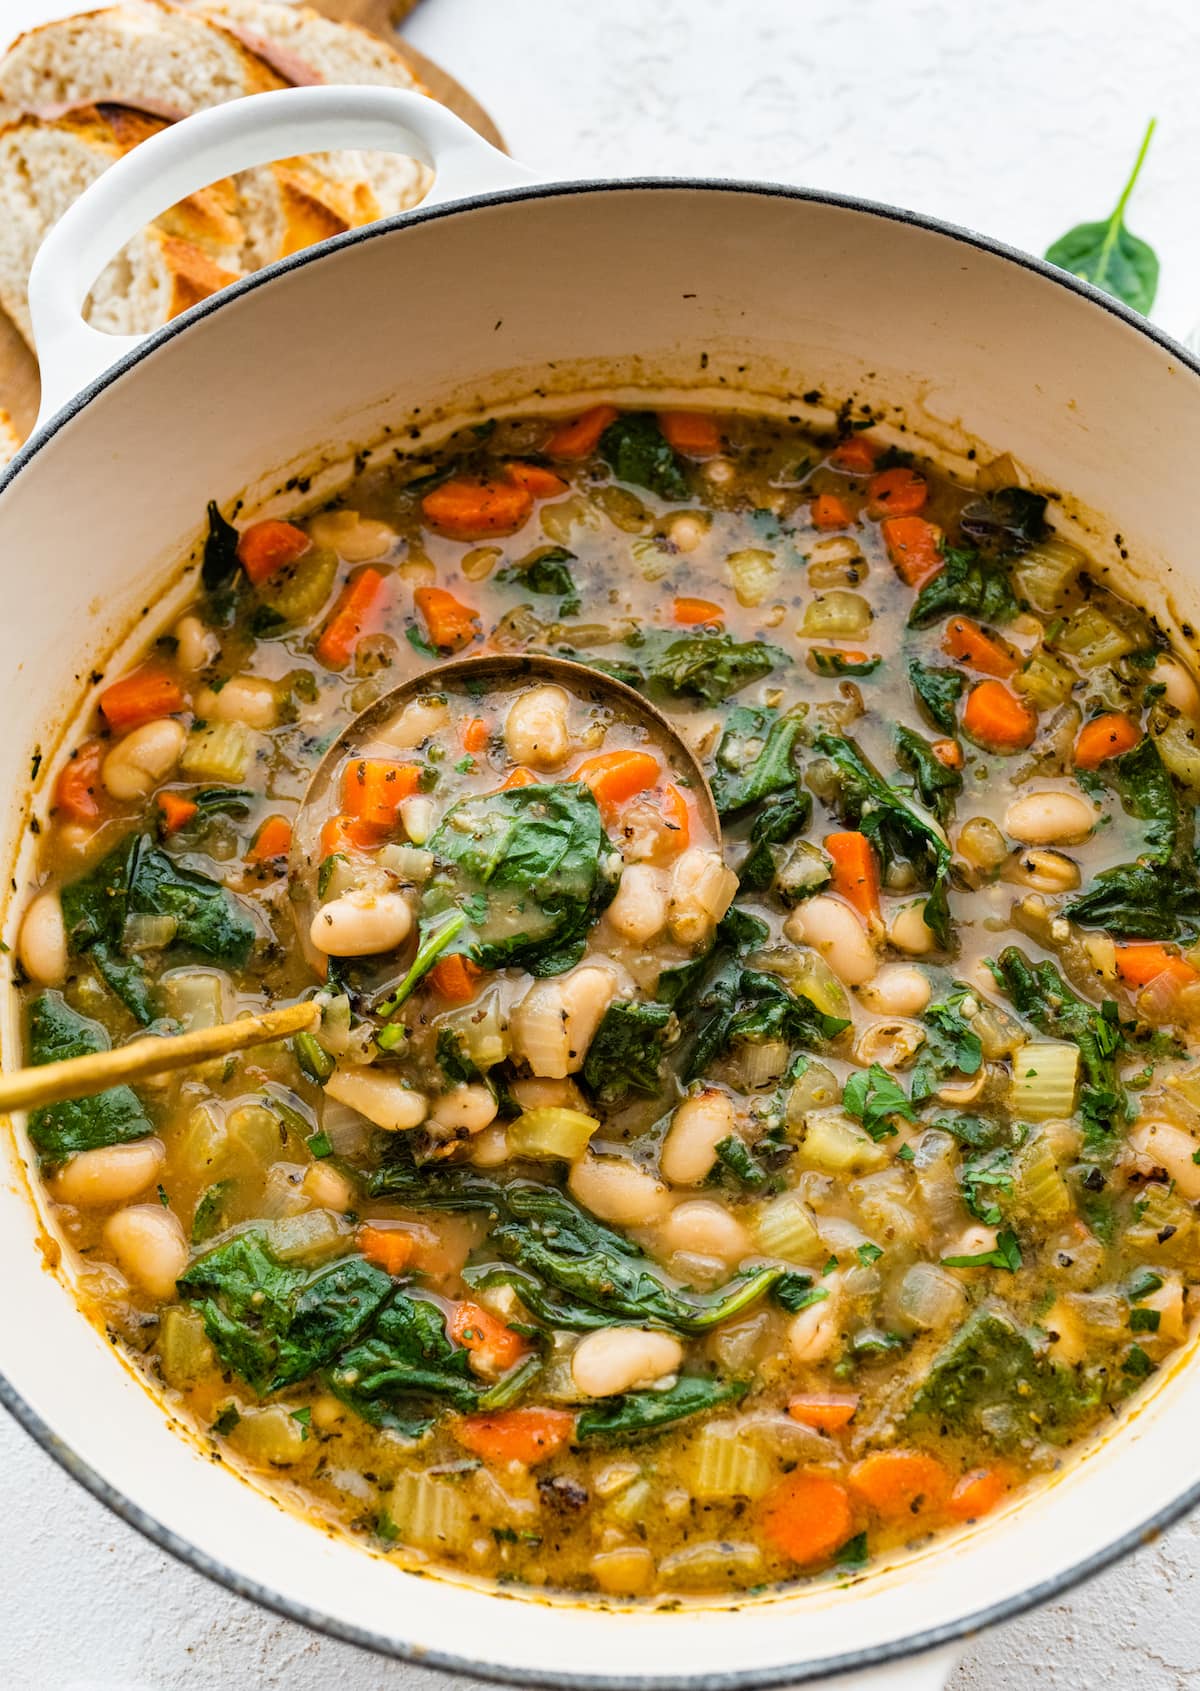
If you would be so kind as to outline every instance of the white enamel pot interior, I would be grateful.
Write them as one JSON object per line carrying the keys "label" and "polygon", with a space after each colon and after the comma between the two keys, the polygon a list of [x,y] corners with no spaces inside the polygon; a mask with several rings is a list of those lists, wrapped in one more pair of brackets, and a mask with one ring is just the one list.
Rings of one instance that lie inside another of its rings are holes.
{"label": "white enamel pot interior", "polygon": [[[952,456],[977,442],[1013,454],[1037,485],[1063,491],[1113,580],[1160,614],[1200,623],[1194,564],[1194,443],[1200,439],[1200,375],[1185,353],[1111,302],[995,244],[884,208],[751,184],[638,182],[518,187],[357,232],[235,287],[159,333],[47,422],[0,485],[0,670],[7,718],[0,742],[0,786],[15,797],[5,834],[17,887],[28,873],[30,835],[21,808],[35,747],[45,755],[33,805],[44,805],[57,745],[91,667],[101,667],[197,536],[207,499],[268,501],[292,475],[342,463],[355,446],[496,408],[577,407],[579,394],[664,397],[799,413],[805,395],[870,404]],[[730,1687],[796,1683],[891,1662],[880,1683],[917,1688],[942,1684],[951,1640],[1068,1586],[1188,1507],[1200,1492],[1200,1370],[1185,1364],[1161,1376],[1119,1430],[999,1516],[862,1579],[730,1604],[696,1603],[672,1612],[620,1611],[411,1575],[306,1523],[212,1460],[178,1428],[77,1310],[63,1278],[47,1271],[23,1166],[28,1148],[4,1135],[0,1214],[2,1400],[57,1459],[133,1524],[204,1572],[295,1618],[379,1650],[511,1681],[582,1686]],[[308,89],[220,108],[148,143],[91,189],[38,273],[35,304],[52,400],[76,367],[91,378],[108,354],[74,319],[92,276],[113,244],[169,198],[249,160],[318,146],[405,143],[444,163],[442,195],[519,179],[517,168],[428,113],[421,98],[385,90]],[[20,1058],[9,1005],[3,1055]],[[138,160],[162,171],[156,196]],[[190,180],[179,136],[192,134]]]}

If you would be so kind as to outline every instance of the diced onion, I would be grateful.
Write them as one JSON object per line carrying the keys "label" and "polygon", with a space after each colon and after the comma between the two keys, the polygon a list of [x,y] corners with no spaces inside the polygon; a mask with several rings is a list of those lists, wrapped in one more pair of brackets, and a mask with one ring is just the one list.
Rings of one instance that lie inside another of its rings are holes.
{"label": "diced onion", "polygon": [[846,638],[864,634],[869,628],[872,618],[871,606],[862,595],[845,590],[834,589],[813,599],[806,607],[803,624],[803,633],[807,636],[827,638]]}
{"label": "diced onion", "polygon": [[736,1048],[737,1060],[744,1088],[751,1091],[767,1086],[777,1080],[787,1070],[791,1048],[786,1041],[767,1041],[759,1042],[741,1041]]}
{"label": "diced onion", "polygon": [[763,549],[750,548],[732,552],[726,560],[735,594],[740,605],[747,607],[757,607],[774,591],[779,573],[774,553]]}
{"label": "diced onion", "polygon": [[322,1260],[344,1249],[348,1231],[329,1211],[317,1209],[271,1222],[267,1230],[268,1244],[272,1253],[280,1262],[311,1261]]}
{"label": "diced onion", "polygon": [[786,1118],[791,1127],[801,1126],[810,1112],[833,1106],[839,1095],[839,1086],[833,1071],[824,1064],[810,1059],[805,1069],[796,1079],[789,1093],[786,1109]]}
{"label": "diced onion", "polygon": [[122,950],[128,954],[165,948],[173,941],[178,930],[178,919],[172,916],[149,913],[133,913],[126,917],[122,934]]}
{"label": "diced onion", "polygon": [[925,1331],[934,1331],[948,1326],[962,1315],[965,1303],[965,1295],[962,1285],[954,1276],[936,1264],[918,1261],[905,1272],[896,1296],[897,1310],[912,1327]]}

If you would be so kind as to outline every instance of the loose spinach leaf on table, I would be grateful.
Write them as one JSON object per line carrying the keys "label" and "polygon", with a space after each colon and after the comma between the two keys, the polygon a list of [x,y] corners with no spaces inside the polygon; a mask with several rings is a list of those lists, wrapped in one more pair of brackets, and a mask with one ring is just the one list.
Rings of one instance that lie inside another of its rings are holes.
{"label": "loose spinach leaf on table", "polygon": [[203,549],[201,579],[204,589],[210,592],[227,584],[239,566],[237,553],[238,531],[224,519],[216,502],[209,501],[207,507],[208,529]]}
{"label": "loose spinach leaf on table", "polygon": [[429,843],[436,865],[421,906],[424,925],[457,908],[468,918],[447,949],[465,952],[484,969],[521,966],[539,974],[561,973],[579,959],[589,931],[616,888],[608,867],[613,857],[594,796],[585,783],[542,784],[465,798],[450,807]]}
{"label": "loose spinach leaf on table", "polygon": [[710,783],[719,813],[726,820],[757,805],[773,794],[784,793],[795,796],[799,778],[793,751],[804,722],[798,713],[779,717],[772,711],[736,706],[729,712],[715,759],[715,769]]}
{"label": "loose spinach leaf on table", "polygon": [[738,642],[724,633],[700,633],[672,640],[655,654],[645,665],[648,681],[674,698],[692,698],[709,705],[719,704],[746,686],[769,675],[777,666],[791,661],[781,649],[761,641]]}
{"label": "loose spinach leaf on table", "polygon": [[395,1425],[398,1412],[406,1429],[411,1421],[411,1409],[397,1411],[397,1403],[411,1399],[440,1400],[463,1412],[479,1407],[481,1390],[471,1370],[468,1350],[454,1343],[447,1334],[444,1311],[431,1301],[397,1292],[376,1316],[368,1332],[341,1352],[328,1370],[328,1380],[333,1391],[372,1424]]}
{"label": "loose spinach leaf on table", "polygon": [[724,1382],[703,1376],[684,1375],[666,1391],[631,1392],[581,1411],[576,1419],[574,1442],[620,1442],[657,1432],[666,1427],[724,1404],[739,1402],[750,1387],[744,1382]]}
{"label": "loose spinach leaf on table", "polygon": [[914,731],[901,725],[895,735],[897,761],[900,767],[913,775],[917,792],[923,804],[944,824],[953,819],[956,798],[963,788],[963,777],[960,770],[948,767],[937,758],[928,742]]}
{"label": "loose spinach leaf on table", "polygon": [[908,665],[908,673],[911,684],[934,725],[948,735],[953,735],[957,730],[956,706],[965,688],[966,678],[961,670],[925,666],[913,658]]}
{"label": "loose spinach leaf on table", "polygon": [[[139,1139],[155,1131],[138,1098],[129,1086],[121,1085],[92,1096],[66,1100],[34,1109],[28,1117],[28,1133],[44,1167],[54,1167],[77,1153]],[[110,1050],[111,1040],[102,1025],[75,1012],[58,991],[46,990],[31,1003],[28,1014],[28,1046],[30,1062],[36,1066]]]}
{"label": "loose spinach leaf on table", "polygon": [[929,1005],[923,1013],[926,1036],[913,1069],[911,1096],[914,1103],[920,1103],[932,1096],[951,1074],[958,1072],[967,1075],[976,1075],[982,1063],[982,1042],[961,1013],[963,1001],[972,995],[969,987],[957,982],[944,998]]}
{"label": "loose spinach leaf on table", "polygon": [[686,500],[689,496],[689,482],[684,464],[664,437],[656,419],[652,413],[626,413],[614,420],[602,433],[598,447],[599,454],[619,480],[650,491],[667,500]]}
{"label": "loose spinach leaf on table", "polygon": [[944,550],[945,565],[920,589],[908,618],[909,627],[923,628],[952,614],[964,613],[987,623],[1007,623],[1018,614],[1019,605],[1003,561],[989,556],[974,548],[948,548]]}
{"label": "loose spinach leaf on table", "polygon": [[968,503],[960,514],[960,530],[983,552],[994,557],[1012,557],[1020,555],[1045,538],[1049,531],[1045,521],[1046,497],[1016,485],[999,489]]}
{"label": "loose spinach leaf on table", "polygon": [[1045,250],[1045,259],[1087,281],[1145,315],[1152,309],[1158,286],[1159,266],[1153,247],[1130,232],[1124,222],[1125,211],[1145,159],[1155,127],[1155,120],[1150,120],[1131,174],[1113,211],[1106,220],[1079,224]]}
{"label": "loose spinach leaf on table", "polygon": [[595,1097],[603,1104],[612,1106],[635,1094],[654,1096],[662,1087],[662,1069],[672,1011],[669,1005],[661,1003],[637,1003],[618,999],[609,1005],[588,1050],[583,1067],[583,1078]]}
{"label": "loose spinach leaf on table", "polygon": [[574,616],[581,609],[581,599],[569,565],[577,560],[577,555],[558,545],[542,550],[516,564],[500,571],[496,576],[497,582],[518,586],[535,595],[558,596],[561,601],[557,612],[562,616]]}

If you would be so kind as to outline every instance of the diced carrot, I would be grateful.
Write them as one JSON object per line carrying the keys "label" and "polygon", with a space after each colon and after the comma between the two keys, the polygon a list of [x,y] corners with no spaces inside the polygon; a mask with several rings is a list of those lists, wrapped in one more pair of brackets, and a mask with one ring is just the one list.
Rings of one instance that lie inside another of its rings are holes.
{"label": "diced carrot", "polygon": [[364,1223],[359,1229],[357,1235],[358,1248],[366,1259],[393,1276],[401,1275],[410,1264],[414,1253],[415,1241],[411,1233],[397,1228],[379,1227]]}
{"label": "diced carrot", "polygon": [[183,827],[197,814],[198,806],[194,801],[169,790],[164,790],[157,795],[157,805],[162,817],[163,833],[171,834]]}
{"label": "diced carrot", "polygon": [[461,1004],[469,1002],[475,995],[482,970],[469,959],[457,954],[440,959],[431,969],[427,978],[436,993],[449,1002]]}
{"label": "diced carrot", "polygon": [[518,460],[509,462],[505,467],[507,476],[535,499],[545,499],[557,497],[567,491],[568,483],[550,469],[540,465]]}
{"label": "diced carrot", "polygon": [[823,1432],[831,1432],[843,1428],[852,1420],[861,1399],[858,1393],[809,1393],[795,1396],[788,1401],[788,1413],[792,1419]]}
{"label": "diced carrot", "polygon": [[872,515],[897,517],[914,515],[924,507],[928,494],[928,486],[924,478],[910,468],[893,467],[873,475],[868,485],[868,495]]}
{"label": "diced carrot", "polygon": [[964,1474],[955,1485],[946,1506],[949,1514],[957,1520],[973,1520],[987,1514],[996,1506],[1011,1487],[1012,1479],[1009,1473],[1001,1467],[981,1467]]}
{"label": "diced carrot", "polygon": [[549,457],[571,460],[586,458],[594,451],[604,430],[620,415],[618,409],[612,405],[602,404],[593,407],[574,419],[560,425],[547,441],[544,449]]}
{"label": "diced carrot", "polygon": [[501,1466],[515,1462],[531,1467],[552,1458],[568,1443],[574,1431],[575,1417],[567,1411],[546,1408],[527,1407],[463,1417],[454,1424],[452,1431],[459,1443],[486,1462]]}
{"label": "diced carrot", "polygon": [[947,768],[957,770],[963,767],[964,755],[961,747],[956,740],[946,738],[934,741],[931,745],[931,750],[936,759]]}
{"label": "diced carrot", "polygon": [[380,616],[387,589],[385,576],[375,569],[365,568],[348,581],[316,645],[316,655],[324,666],[331,669],[343,669],[352,657],[361,637]]}
{"label": "diced carrot", "polygon": [[380,843],[378,833],[351,816],[338,814],[328,819],[322,826],[320,837],[321,859],[337,854],[353,853],[371,849]]}
{"label": "diced carrot", "polygon": [[976,685],[968,696],[962,719],[963,730],[974,740],[986,748],[999,752],[1011,752],[1025,749],[1032,744],[1037,732],[1037,713],[999,680],[987,680]]}
{"label": "diced carrot", "polygon": [[849,1484],[856,1495],[876,1513],[885,1519],[900,1519],[943,1506],[950,1490],[949,1474],[941,1462],[926,1453],[903,1449],[889,1449],[872,1453],[856,1464],[849,1474]]}
{"label": "diced carrot", "polygon": [[252,524],[240,534],[237,545],[237,555],[250,581],[256,586],[266,580],[280,568],[304,555],[312,548],[312,540],[303,530],[285,521],[268,519]]}
{"label": "diced carrot", "polygon": [[917,516],[887,517],[880,525],[891,563],[904,582],[910,587],[920,588],[942,568],[944,561],[941,547],[942,533],[938,527]]}
{"label": "diced carrot", "polygon": [[246,856],[250,862],[263,863],[287,856],[291,849],[292,825],[288,819],[280,815],[273,815],[266,818],[260,827]]}
{"label": "diced carrot", "polygon": [[425,622],[431,643],[441,650],[456,651],[468,644],[479,631],[479,619],[475,610],[457,599],[447,590],[435,587],[422,587],[414,592],[414,604]]}
{"label": "diced carrot", "polygon": [[420,766],[383,759],[364,758],[351,761],[342,770],[341,799],[344,812],[368,828],[383,833],[393,828],[400,804],[419,791],[422,774]]}
{"label": "diced carrot", "polygon": [[55,784],[54,808],[64,816],[78,822],[89,823],[99,821],[105,794],[100,775],[100,768],[105,749],[100,741],[92,740],[81,745],[59,773]]}
{"label": "diced carrot", "polygon": [[847,900],[869,926],[880,918],[880,882],[878,862],[873,847],[864,834],[853,830],[826,835],[823,846],[833,862],[832,890]]}
{"label": "diced carrot", "polygon": [[827,492],[816,495],[811,504],[810,511],[811,522],[816,529],[823,532],[833,531],[848,528],[854,523],[854,517],[849,507],[839,495]]}
{"label": "diced carrot", "polygon": [[450,1335],[472,1354],[484,1369],[490,1372],[502,1373],[518,1362],[528,1349],[525,1339],[474,1302],[465,1301],[456,1304],[450,1322]]}
{"label": "diced carrot", "polygon": [[722,449],[722,437],[716,421],[709,413],[667,410],[658,412],[658,423],[664,437],[674,450],[687,456],[702,457],[717,455]]}
{"label": "diced carrot", "polygon": [[490,736],[490,727],[485,718],[477,717],[469,720],[463,727],[461,739],[464,750],[472,755],[486,751]]}
{"label": "diced carrot", "polygon": [[659,810],[669,838],[666,842],[673,852],[682,852],[689,845],[691,833],[691,810],[684,793],[673,783],[668,783],[663,787]]}
{"label": "diced carrot", "polygon": [[428,491],[420,501],[425,520],[440,533],[459,540],[474,540],[513,533],[524,525],[532,512],[533,495],[515,480],[505,480],[459,477],[444,482]]}
{"label": "diced carrot", "polygon": [[768,1492],[762,1503],[760,1519],[764,1535],[779,1553],[798,1564],[807,1565],[824,1559],[851,1537],[854,1521],[850,1497],[845,1486],[829,1474],[815,1469],[800,1469],[787,1476]]}
{"label": "diced carrot", "polygon": [[526,768],[519,766],[509,772],[509,773],[501,783],[498,790],[505,791],[528,786],[534,784],[539,784],[538,777]]}
{"label": "diced carrot", "polygon": [[1137,725],[1129,716],[1119,712],[1108,712],[1095,717],[1084,724],[1077,738],[1074,751],[1074,760],[1077,766],[1086,769],[1094,769],[1107,760],[1129,751],[1141,741],[1142,733]]}
{"label": "diced carrot", "polygon": [[674,598],[672,610],[674,622],[688,626],[702,624],[723,622],[725,615],[724,609],[714,602],[701,598],[683,596]]}
{"label": "diced carrot", "polygon": [[981,673],[1004,679],[1011,677],[1018,667],[1018,660],[1005,646],[988,634],[969,618],[959,616],[950,618],[945,627],[942,644],[946,654]]}
{"label": "diced carrot", "polygon": [[589,786],[601,808],[610,811],[616,810],[638,794],[654,787],[660,779],[661,771],[658,759],[649,753],[635,750],[621,750],[598,755],[583,761],[569,779],[580,781]]}
{"label": "diced carrot", "polygon": [[830,455],[831,463],[842,470],[857,474],[867,474],[871,472],[879,450],[875,442],[862,433],[855,433],[838,443]]}
{"label": "diced carrot", "polygon": [[146,665],[106,688],[99,699],[99,707],[110,728],[119,733],[125,733],[149,721],[183,711],[186,701],[176,681],[164,671],[152,665]]}
{"label": "diced carrot", "polygon": [[1145,986],[1162,974],[1168,974],[1181,985],[1189,985],[1200,978],[1200,974],[1176,952],[1163,945],[1146,942],[1134,942],[1117,944],[1115,961],[1117,973],[1126,985],[1139,988]]}

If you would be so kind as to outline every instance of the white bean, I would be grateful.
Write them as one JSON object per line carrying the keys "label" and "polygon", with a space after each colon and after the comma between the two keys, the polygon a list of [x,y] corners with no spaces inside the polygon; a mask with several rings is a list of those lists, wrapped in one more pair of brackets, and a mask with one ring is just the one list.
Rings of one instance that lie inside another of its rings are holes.
{"label": "white bean", "polygon": [[708,1198],[684,1201],[673,1209],[657,1230],[657,1238],[666,1251],[685,1253],[717,1259],[730,1265],[740,1262],[752,1249],[744,1226],[721,1204]]}
{"label": "white bean", "polygon": [[601,1020],[616,991],[617,981],[610,969],[587,964],[567,976],[536,982],[512,1012],[510,1028],[514,1051],[528,1063],[535,1076],[559,1080],[579,1070]]}
{"label": "white bean", "polygon": [[420,698],[409,703],[399,717],[385,726],[380,733],[381,742],[397,750],[407,750],[415,748],[439,732],[449,722],[449,711],[444,701]]}
{"label": "white bean", "polygon": [[1005,832],[1027,845],[1058,845],[1080,843],[1089,837],[1095,825],[1096,813],[1092,805],[1081,797],[1066,792],[1040,791],[1022,796],[1007,807],[1004,820]]}
{"label": "white bean", "polygon": [[397,538],[395,531],[384,522],[362,517],[354,509],[320,513],[308,522],[308,532],[315,545],[336,551],[343,560],[353,563],[364,562],[385,556],[391,549]]}
{"label": "white bean", "polygon": [[144,724],[130,732],[109,751],[102,764],[101,775],[104,786],[112,797],[123,802],[144,799],[173,771],[183,750],[186,732],[182,724],[171,717],[165,717]]}
{"label": "white bean", "polygon": [[683,1359],[683,1346],[670,1334],[631,1327],[612,1327],[587,1334],[576,1347],[571,1360],[572,1380],[577,1390],[589,1397],[603,1397],[620,1394],[632,1389],[651,1386],[677,1371]]}
{"label": "white bean", "polygon": [[617,933],[636,944],[646,944],[661,933],[666,921],[667,901],[660,874],[648,864],[635,863],[624,868],[616,894],[608,910],[609,921]]}
{"label": "white bean", "polygon": [[491,1168],[502,1166],[508,1159],[507,1130],[503,1124],[494,1123],[471,1138],[467,1147],[468,1160],[476,1167]]}
{"label": "white bean", "polygon": [[783,929],[788,939],[808,945],[820,955],[846,986],[860,986],[873,978],[877,969],[876,953],[865,927],[851,906],[835,896],[819,895],[804,901],[788,918]]}
{"label": "white bean", "polygon": [[708,533],[709,521],[707,516],[686,512],[673,517],[668,526],[668,534],[671,541],[679,552],[690,553],[699,547]]}
{"label": "white bean", "polygon": [[442,1127],[458,1133],[476,1134],[491,1124],[498,1111],[498,1102],[490,1088],[482,1084],[473,1083],[454,1086],[435,1100],[431,1114],[432,1120]]}
{"label": "white bean", "polygon": [[666,1187],[647,1170],[622,1157],[589,1154],[571,1166],[567,1185],[573,1196],[598,1219],[619,1226],[629,1227],[650,1225],[664,1217],[670,1209],[671,1199]]}
{"label": "white bean", "polygon": [[343,1214],[352,1207],[355,1195],[353,1184],[340,1171],[322,1162],[316,1162],[306,1170],[302,1183],[302,1189],[315,1205]]}
{"label": "white bean", "polygon": [[65,925],[60,898],[56,890],[48,889],[38,895],[29,906],[22,921],[18,941],[18,957],[27,975],[39,985],[58,986],[65,980],[68,961],[68,951]]}
{"label": "white bean", "polygon": [[682,853],[671,872],[667,914],[671,936],[680,945],[695,946],[706,940],[729,908],[738,886],[737,875],[725,865],[720,853],[704,848],[692,847]]}
{"label": "white bean", "polygon": [[127,1202],[157,1179],[165,1161],[165,1148],[157,1138],[146,1139],[84,1151],[76,1154],[59,1170],[50,1183],[51,1194],[57,1201],[79,1207],[98,1207]]}
{"label": "white bean", "polygon": [[545,770],[553,769],[563,762],[572,746],[568,726],[568,695],[560,686],[547,685],[533,688],[518,696],[509,708],[504,727],[504,739],[509,755],[515,763]]}
{"label": "white bean", "polygon": [[261,731],[275,726],[278,714],[278,699],[275,686],[267,680],[251,676],[233,676],[220,689],[204,688],[198,696],[195,705],[196,715],[206,720],[239,723]]}
{"label": "white bean", "polygon": [[1182,1195],[1191,1202],[1200,1199],[1200,1166],[1192,1160],[1200,1144],[1183,1130],[1167,1121],[1138,1122],[1129,1134],[1129,1142],[1135,1150],[1166,1171]]}
{"label": "white bean", "polygon": [[199,617],[188,613],[175,625],[176,659],[181,668],[191,672],[199,671],[211,665],[220,656],[220,643],[217,635],[204,624]]}
{"label": "white bean", "polygon": [[864,1005],[880,1014],[910,1017],[920,1015],[931,999],[931,986],[928,978],[920,969],[908,964],[893,963],[885,966],[873,979],[862,986],[858,996]]}
{"label": "white bean", "polygon": [[342,957],[375,955],[395,949],[407,938],[412,926],[412,913],[402,894],[389,891],[381,892],[360,888],[345,893],[322,906],[313,917],[310,928],[310,939],[314,947],[325,954]]}
{"label": "white bean", "polygon": [[918,956],[925,955],[934,949],[938,943],[935,935],[925,922],[923,902],[906,905],[893,917],[888,929],[888,937],[892,946],[911,955]]}
{"label": "white bean", "polygon": [[729,1096],[714,1089],[684,1100],[676,1109],[661,1148],[660,1165],[664,1177],[674,1185],[694,1185],[704,1180],[711,1170],[716,1158],[716,1146],[734,1132],[734,1109]]}
{"label": "white bean", "polygon": [[104,1238],[125,1273],[156,1300],[174,1299],[176,1281],[187,1265],[188,1249],[181,1224],[175,1215],[159,1203],[127,1207],[113,1213],[104,1224]]}
{"label": "white bean", "polygon": [[994,1251],[996,1247],[997,1235],[996,1228],[978,1224],[967,1226],[942,1252],[943,1257],[974,1257]]}
{"label": "white bean", "polygon": [[1165,687],[1165,701],[1185,716],[1195,718],[1200,717],[1200,688],[1188,669],[1175,658],[1163,656],[1157,660],[1151,673],[1151,682]]}
{"label": "white bean", "polygon": [[841,1289],[840,1275],[830,1275],[821,1281],[821,1288],[829,1293],[828,1299],[811,1305],[795,1314],[788,1324],[787,1333],[788,1346],[793,1360],[802,1364],[816,1363],[829,1355],[839,1340]]}
{"label": "white bean", "polygon": [[588,1113],[588,1103],[577,1084],[569,1078],[550,1079],[532,1076],[518,1078],[510,1084],[509,1090],[523,1111],[558,1107]]}
{"label": "white bean", "polygon": [[417,794],[402,800],[398,808],[402,824],[409,840],[417,846],[423,846],[433,831],[435,816],[435,803],[429,796]]}
{"label": "white bean", "polygon": [[404,1085],[397,1076],[360,1068],[335,1071],[325,1084],[325,1093],[357,1112],[376,1125],[390,1131],[400,1131],[414,1128],[424,1121],[428,1112],[428,1102],[423,1094]]}

